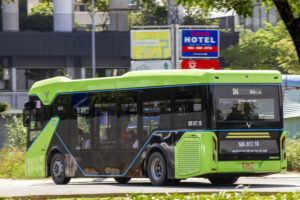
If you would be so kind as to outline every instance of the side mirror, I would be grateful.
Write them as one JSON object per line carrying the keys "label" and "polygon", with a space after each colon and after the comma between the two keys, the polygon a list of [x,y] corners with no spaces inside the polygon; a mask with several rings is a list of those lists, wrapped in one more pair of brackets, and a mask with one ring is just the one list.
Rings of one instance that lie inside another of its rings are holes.
{"label": "side mirror", "polygon": [[23,125],[24,127],[28,127],[30,123],[30,109],[25,108],[23,111]]}
{"label": "side mirror", "polygon": [[27,102],[24,104],[24,108],[27,109],[31,109],[35,108],[35,103],[33,102]]}

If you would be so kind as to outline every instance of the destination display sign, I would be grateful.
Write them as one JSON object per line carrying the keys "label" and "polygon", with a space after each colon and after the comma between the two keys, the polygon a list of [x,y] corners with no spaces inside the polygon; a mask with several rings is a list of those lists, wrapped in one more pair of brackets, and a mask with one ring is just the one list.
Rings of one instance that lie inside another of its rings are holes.
{"label": "destination display sign", "polygon": [[184,58],[218,58],[219,56],[219,31],[217,30],[182,30],[181,33],[181,46],[182,50],[181,55]]}
{"label": "destination display sign", "polygon": [[233,96],[246,95],[251,95],[258,96],[263,94],[263,92],[261,88],[232,88],[232,94]]}
{"label": "destination display sign", "polygon": [[249,140],[220,140],[220,153],[223,154],[243,153],[278,153],[279,151],[278,147],[277,142],[276,140],[251,140],[247,139]]}

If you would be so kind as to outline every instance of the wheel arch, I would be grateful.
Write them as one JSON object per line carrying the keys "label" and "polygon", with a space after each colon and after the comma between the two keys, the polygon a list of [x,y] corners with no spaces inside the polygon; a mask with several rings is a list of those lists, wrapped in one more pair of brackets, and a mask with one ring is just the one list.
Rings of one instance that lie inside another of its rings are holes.
{"label": "wheel arch", "polygon": [[168,160],[167,153],[163,146],[162,146],[159,144],[153,144],[153,146],[152,144],[146,154],[146,156],[144,160],[143,169],[143,175],[148,177],[148,175],[147,171],[148,161],[152,153],[156,152],[160,152],[164,158],[166,162],[167,172],[168,170],[169,165]]}
{"label": "wheel arch", "polygon": [[52,158],[56,153],[60,153],[64,158],[63,150],[58,146],[55,146],[51,147],[47,156],[46,169],[46,177],[47,177],[51,176],[50,167]]}

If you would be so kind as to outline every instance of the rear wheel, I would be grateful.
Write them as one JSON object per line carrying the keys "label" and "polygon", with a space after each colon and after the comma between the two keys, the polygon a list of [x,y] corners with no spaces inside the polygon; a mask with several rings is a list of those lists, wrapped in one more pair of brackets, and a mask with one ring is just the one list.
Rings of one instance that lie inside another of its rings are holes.
{"label": "rear wheel", "polygon": [[216,176],[208,178],[210,182],[214,185],[229,185],[233,184],[237,181],[239,177],[232,176],[224,177],[219,176]]}
{"label": "rear wheel", "polygon": [[64,159],[62,155],[58,153],[57,153],[52,157],[51,161],[50,170],[51,170],[51,174],[53,181],[57,184],[65,184],[69,183],[69,182],[71,178],[66,177],[65,172],[65,168]]}
{"label": "rear wheel", "polygon": [[165,184],[167,181],[167,172],[166,163],[164,158],[161,153],[157,152],[154,152],[150,157],[148,161],[147,172],[148,170],[148,177],[150,178],[151,184],[155,186],[159,186]]}
{"label": "rear wheel", "polygon": [[116,182],[118,182],[120,184],[126,184],[127,183],[132,179],[128,177],[117,177],[115,178],[114,178]]}

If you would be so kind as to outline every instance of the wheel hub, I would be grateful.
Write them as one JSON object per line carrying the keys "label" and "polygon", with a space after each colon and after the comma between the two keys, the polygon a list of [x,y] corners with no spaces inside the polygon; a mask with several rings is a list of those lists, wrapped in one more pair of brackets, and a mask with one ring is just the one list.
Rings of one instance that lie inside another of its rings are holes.
{"label": "wheel hub", "polygon": [[63,173],[63,165],[61,161],[59,160],[55,161],[55,162],[53,166],[53,175],[58,178],[59,177],[61,177]]}
{"label": "wheel hub", "polygon": [[156,158],[152,161],[151,166],[151,171],[152,177],[156,180],[157,180],[161,179],[163,171],[162,170],[162,165],[161,161],[157,158]]}

